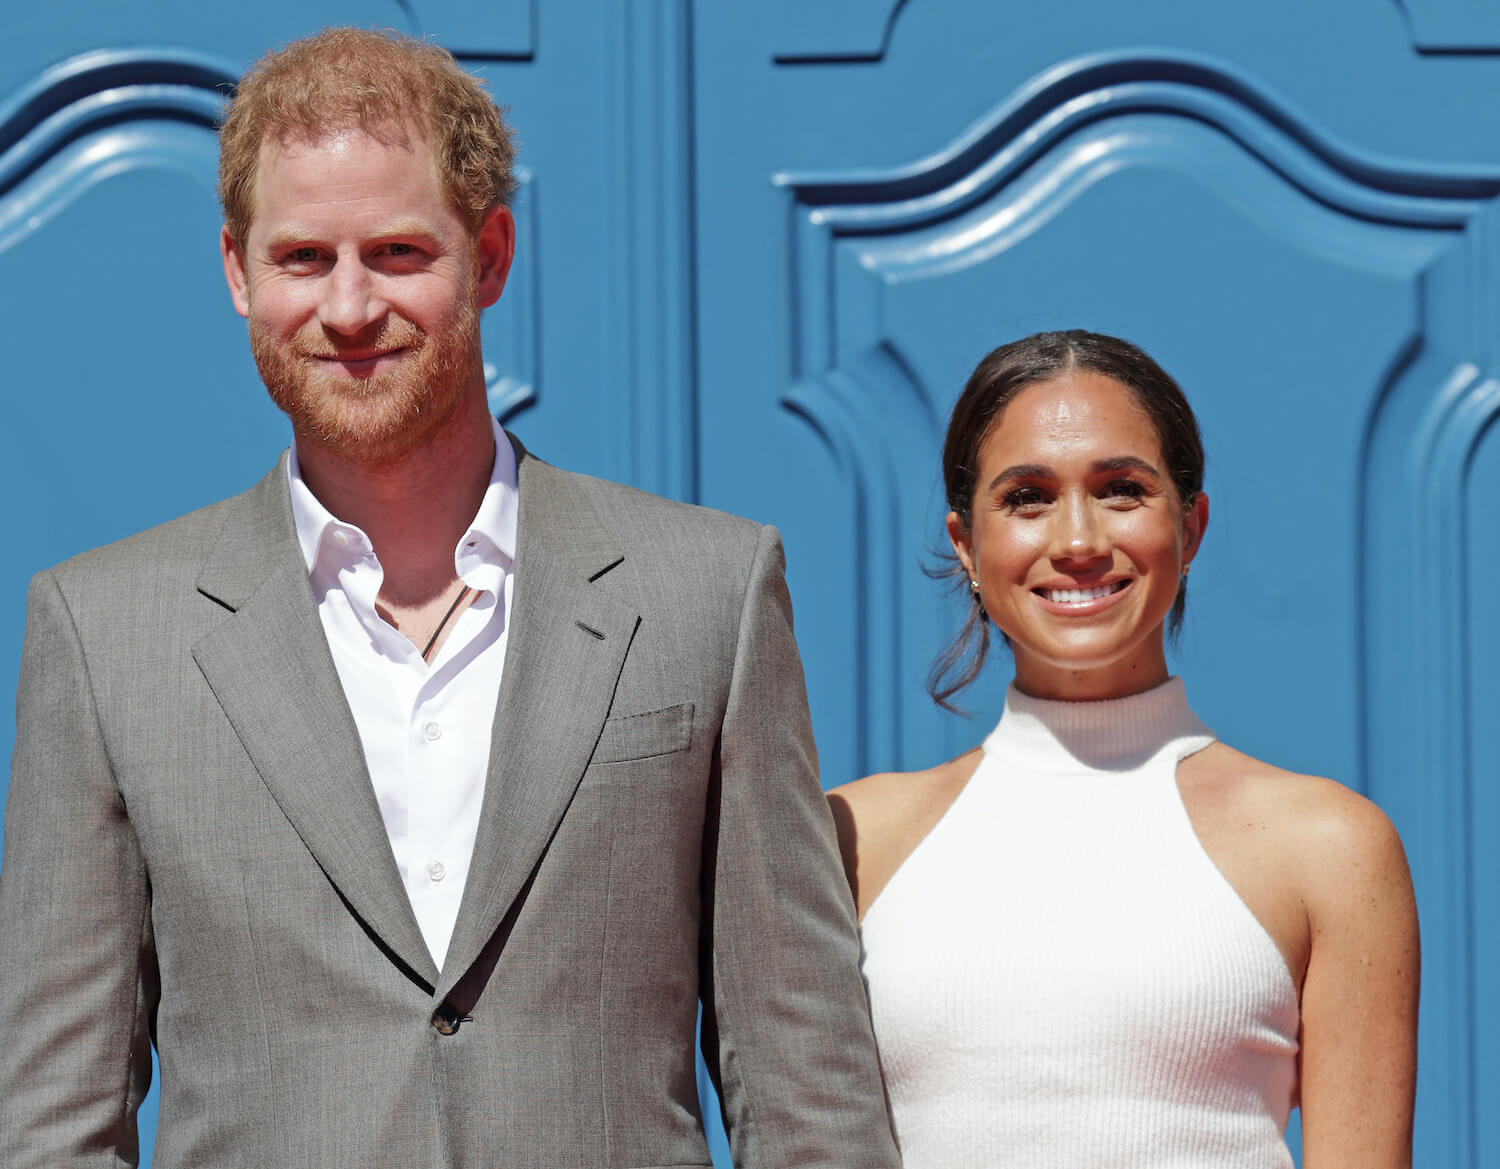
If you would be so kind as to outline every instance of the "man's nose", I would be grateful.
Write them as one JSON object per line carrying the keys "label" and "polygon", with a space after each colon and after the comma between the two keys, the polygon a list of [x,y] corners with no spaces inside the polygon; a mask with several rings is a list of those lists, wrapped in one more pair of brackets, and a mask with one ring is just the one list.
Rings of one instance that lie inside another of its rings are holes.
{"label": "man's nose", "polygon": [[356,333],[375,322],[385,313],[386,309],[370,272],[357,258],[340,256],[326,279],[318,310],[319,322],[332,331],[347,334]]}

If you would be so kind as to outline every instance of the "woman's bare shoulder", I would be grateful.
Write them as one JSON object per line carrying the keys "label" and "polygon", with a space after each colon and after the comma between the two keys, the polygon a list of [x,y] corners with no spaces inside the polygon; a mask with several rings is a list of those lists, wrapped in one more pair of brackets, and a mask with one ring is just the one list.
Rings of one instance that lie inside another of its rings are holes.
{"label": "woman's bare shoulder", "polygon": [[962,788],[977,766],[981,748],[976,747],[935,767],[920,770],[872,774],[830,790],[829,797],[844,800],[860,814],[880,819],[903,816],[935,801],[946,807]]}
{"label": "woman's bare shoulder", "polygon": [[845,868],[860,917],[907,857],[939,821],[977,768],[981,754],[978,747],[934,767],[917,771],[877,773],[835,788],[828,792]]}
{"label": "woman's bare shoulder", "polygon": [[1213,816],[1230,819],[1246,830],[1264,830],[1268,843],[1282,852],[1282,860],[1297,863],[1311,890],[1345,884],[1351,865],[1366,870],[1378,869],[1402,880],[1406,879],[1406,861],[1397,832],[1385,812],[1371,800],[1334,779],[1293,772],[1260,760],[1221,743],[1216,743],[1185,761],[1179,773],[1186,797]]}

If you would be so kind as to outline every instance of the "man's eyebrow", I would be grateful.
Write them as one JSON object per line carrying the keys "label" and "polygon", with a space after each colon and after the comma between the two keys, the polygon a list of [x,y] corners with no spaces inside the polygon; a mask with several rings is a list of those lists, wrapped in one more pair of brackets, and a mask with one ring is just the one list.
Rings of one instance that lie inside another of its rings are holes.
{"label": "man's eyebrow", "polygon": [[[380,225],[368,234],[368,239],[374,241],[386,240],[399,237],[412,237],[422,239],[431,239],[435,238],[430,224],[416,218],[399,218]],[[266,249],[274,251],[291,245],[315,242],[320,234],[293,224],[276,229],[266,240]]]}
{"label": "man's eyebrow", "polygon": [[378,229],[368,233],[371,239],[386,239],[398,236],[407,236],[428,239],[436,238],[432,225],[418,218],[400,218],[379,225]]}
{"label": "man's eyebrow", "polygon": [[288,246],[301,243],[311,237],[314,233],[303,231],[293,226],[278,228],[267,238],[265,246],[267,251],[275,251]]}

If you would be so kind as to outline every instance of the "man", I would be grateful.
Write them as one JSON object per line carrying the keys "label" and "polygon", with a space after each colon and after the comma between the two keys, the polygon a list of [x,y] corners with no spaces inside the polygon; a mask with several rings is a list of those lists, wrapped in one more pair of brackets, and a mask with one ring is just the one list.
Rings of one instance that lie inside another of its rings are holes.
{"label": "man", "polygon": [[334,29],[267,57],[244,79],[221,132],[224,271],[268,390],[293,421],[294,449],[250,492],[37,575],[30,594],[0,897],[0,1163],[10,1167],[135,1163],[135,1119],[155,1041],[163,1074],[156,1166],[652,1166],[706,1164],[690,1048],[701,995],[707,1057],[720,1083],[736,1161],[743,1166],[896,1165],[858,968],[853,921],[820,791],[775,531],[548,467],[499,430],[487,413],[476,316],[501,295],[512,253],[508,134],[485,93],[439,49],[386,35]]}

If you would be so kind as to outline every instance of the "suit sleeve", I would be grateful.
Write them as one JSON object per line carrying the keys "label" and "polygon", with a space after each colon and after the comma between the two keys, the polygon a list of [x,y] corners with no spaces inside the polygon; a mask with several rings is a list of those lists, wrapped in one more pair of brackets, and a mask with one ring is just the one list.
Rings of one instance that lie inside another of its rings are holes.
{"label": "suit sleeve", "polygon": [[50,572],[32,580],[17,702],[17,736],[13,753],[0,872],[0,1162],[9,1168],[137,1165],[136,1112],[150,1079],[149,1015],[154,1007],[148,889],[142,857],[108,758],[82,646],[64,597]]}
{"label": "suit sleeve", "polygon": [[898,1167],[861,974],[854,908],[838,856],[831,816],[817,779],[817,763],[778,535],[769,527],[761,532],[743,602],[731,684],[711,791],[706,845],[704,1055],[720,1091],[735,1164],[742,1169],[787,1169],[818,1166]]}

